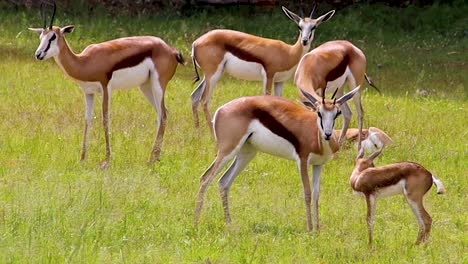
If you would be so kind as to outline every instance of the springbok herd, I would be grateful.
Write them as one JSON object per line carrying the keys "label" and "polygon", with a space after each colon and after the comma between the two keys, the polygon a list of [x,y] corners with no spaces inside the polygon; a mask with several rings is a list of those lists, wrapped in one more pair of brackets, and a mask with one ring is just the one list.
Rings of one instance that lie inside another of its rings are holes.
{"label": "springbok herd", "polygon": [[[392,140],[379,128],[362,129],[363,114],[360,91],[364,81],[376,88],[366,74],[366,57],[361,50],[348,41],[340,40],[327,42],[309,51],[317,27],[335,14],[334,10],[314,19],[315,5],[310,16],[303,18],[283,7],[285,15],[298,26],[300,33],[295,45],[289,45],[281,41],[263,38],[232,30],[212,30],[195,40],[192,45],[192,59],[196,75],[196,81],[200,80],[197,67],[203,71],[203,78],[191,95],[194,125],[199,128],[198,108],[201,103],[206,120],[217,143],[217,156],[202,176],[196,206],[194,223],[198,223],[205,193],[209,184],[230,160],[234,160],[218,181],[226,223],[231,221],[228,198],[231,185],[236,177],[255,156],[258,151],[295,161],[301,177],[304,195],[308,231],[319,230],[318,208],[321,168],[337,152],[345,139],[356,141],[358,153],[350,180],[351,187],[355,193],[364,197],[367,203],[367,221],[369,244],[372,244],[372,227],[376,198],[403,193],[420,227],[416,244],[428,241],[432,219],[423,207],[423,197],[434,183],[439,195],[445,191],[441,182],[419,164],[411,162],[402,162],[378,167],[374,167],[373,161]],[[86,158],[95,94],[102,93],[102,116],[106,145],[106,158],[100,166],[104,168],[110,165],[111,149],[109,137],[109,111],[112,90],[139,87],[157,113],[157,132],[148,162],[159,160],[166,123],[165,90],[168,83],[174,75],[178,64],[186,64],[182,54],[158,37],[148,36],[126,37],[87,46],[80,54],[73,53],[65,38],[66,34],[73,32],[74,26],[57,27],[53,26],[56,9],[55,3],[49,26],[41,5],[42,27],[29,29],[39,35],[40,43],[35,53],[37,60],[45,60],[53,57],[65,74],[77,82],[84,94],[86,107],[85,124],[81,160]],[[263,95],[238,98],[219,107],[212,118],[209,108],[210,96],[224,71],[238,79],[263,81]],[[281,97],[284,83],[293,75],[303,107]],[[352,113],[347,103],[352,98],[358,114],[358,129],[348,129]],[[342,113],[344,118],[342,130],[334,130],[335,119]],[[312,192],[308,173],[309,165],[313,165]],[[367,158],[363,158],[365,150],[374,152]],[[331,99],[325,98],[326,91],[333,91]],[[350,87],[350,92],[344,93],[345,83]],[[311,200],[315,217],[312,221]],[[270,96],[273,87],[275,96]]]}

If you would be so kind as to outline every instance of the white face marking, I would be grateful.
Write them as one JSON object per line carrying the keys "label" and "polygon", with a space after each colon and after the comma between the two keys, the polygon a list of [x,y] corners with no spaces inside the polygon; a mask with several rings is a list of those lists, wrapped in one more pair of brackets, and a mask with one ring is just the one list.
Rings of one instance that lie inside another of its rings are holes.
{"label": "white face marking", "polygon": [[266,153],[276,156],[291,160],[298,160],[298,156],[294,147],[290,142],[283,138],[275,134],[267,128],[257,120],[254,120],[249,124],[248,135],[252,133],[252,134],[248,141],[253,146],[260,151]]}
{"label": "white face marking", "polygon": [[335,107],[330,111],[325,110],[323,106],[320,106],[317,112],[318,115],[317,122],[320,132],[321,136],[326,140],[329,140],[333,134],[334,124],[335,124],[335,120],[339,115],[341,113],[338,108]]}
{"label": "white face marking", "polygon": [[59,49],[57,45],[57,39],[58,37],[55,32],[51,31],[47,31],[47,34],[45,30],[40,34],[39,39],[40,37],[40,43],[35,53],[36,58],[39,60],[46,60],[53,56],[57,55],[59,53]]}
{"label": "white face marking", "polygon": [[307,22],[302,19],[301,20],[298,25],[300,29],[301,39],[301,44],[304,46],[309,46],[312,41],[314,37],[315,27],[316,29],[316,24],[314,21],[310,22]]}
{"label": "white face marking", "polygon": [[240,59],[229,52],[227,52],[224,57],[225,65],[225,70],[231,75],[239,79],[245,80],[262,81],[264,78],[264,70],[262,65],[258,63],[245,61]]}

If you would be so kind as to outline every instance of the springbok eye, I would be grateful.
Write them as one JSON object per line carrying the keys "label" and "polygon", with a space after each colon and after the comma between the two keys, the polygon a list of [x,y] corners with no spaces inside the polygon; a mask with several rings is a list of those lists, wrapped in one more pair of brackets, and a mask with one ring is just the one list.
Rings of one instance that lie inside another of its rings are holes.
{"label": "springbok eye", "polygon": [[340,114],[341,116],[341,111],[339,111],[341,110],[337,111],[336,116],[337,118]]}
{"label": "springbok eye", "polygon": [[317,115],[320,117],[318,118],[322,118],[322,116],[320,112],[317,112]]}
{"label": "springbok eye", "polygon": [[56,39],[56,34],[54,33],[50,39],[50,41],[52,41]]}
{"label": "springbok eye", "polygon": [[374,147],[377,148],[378,148],[377,144],[374,143]]}
{"label": "springbok eye", "polygon": [[299,25],[297,26],[300,31],[302,31],[302,29]]}

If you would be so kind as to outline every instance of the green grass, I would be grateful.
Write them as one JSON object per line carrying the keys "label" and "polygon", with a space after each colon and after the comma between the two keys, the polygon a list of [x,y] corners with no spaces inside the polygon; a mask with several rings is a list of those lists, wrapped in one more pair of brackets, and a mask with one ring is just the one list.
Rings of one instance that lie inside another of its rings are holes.
{"label": "green grass", "polygon": [[[194,229],[192,222],[199,177],[214,158],[214,143],[205,126],[199,136],[192,126],[190,102],[192,66],[180,67],[167,90],[166,99],[169,115],[161,162],[151,166],[145,165],[154,137],[156,115],[137,89],[113,93],[111,116],[113,156],[111,169],[101,170],[97,166],[104,155],[104,141],[98,106],[95,113],[88,160],[78,163],[84,119],[84,105],[82,93],[73,82],[66,78],[53,60],[42,62],[35,61],[33,55],[38,43],[37,36],[24,29],[40,25],[38,13],[0,11],[0,50],[2,57],[0,64],[0,154],[0,263],[46,262],[101,263],[176,263],[183,262],[250,263],[467,263],[468,184],[467,139],[467,39],[462,27],[467,8],[440,7],[440,28],[426,26],[405,29],[403,21],[416,10],[423,14],[415,20],[428,22],[433,9],[396,11],[383,7],[363,7],[344,11],[318,29],[314,45],[336,38],[350,39],[365,51],[368,58],[368,72],[385,94],[379,95],[369,88],[364,92],[365,125],[383,128],[396,141],[377,161],[377,165],[406,160],[420,162],[442,180],[449,192],[441,197],[432,190],[426,195],[425,204],[434,221],[430,242],[425,246],[414,246],[418,226],[402,196],[378,200],[373,249],[368,249],[365,221],[365,202],[351,193],[348,180],[353,167],[354,149],[347,147],[333,160],[325,165],[322,175],[320,205],[321,233],[307,234],[305,226],[305,215],[300,178],[293,162],[260,154],[235,181],[231,193],[232,226],[225,227],[216,182],[208,190],[199,227]],[[189,56],[190,43],[198,36],[212,28],[224,26],[290,42],[295,40],[296,29],[277,9],[255,16],[255,23],[241,16],[201,12],[186,18],[174,18],[158,16],[113,19],[104,15],[91,17],[58,15],[58,25],[75,24],[77,29],[68,39],[76,52],[91,43],[128,35],[151,34],[161,36]],[[233,98],[261,93],[261,84],[224,78],[219,84],[212,101],[212,110]],[[285,88],[285,97],[297,101],[296,88],[289,81]],[[429,97],[415,96],[416,89],[429,89]],[[397,20],[394,25],[384,22]]]}

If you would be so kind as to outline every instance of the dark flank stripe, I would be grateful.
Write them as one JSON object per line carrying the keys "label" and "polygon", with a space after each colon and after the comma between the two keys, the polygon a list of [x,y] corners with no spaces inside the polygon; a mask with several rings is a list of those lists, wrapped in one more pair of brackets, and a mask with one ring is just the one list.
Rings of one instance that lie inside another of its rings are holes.
{"label": "dark flank stripe", "polygon": [[240,59],[245,61],[258,63],[264,66],[264,62],[259,58],[254,56],[254,55],[244,51],[244,50],[237,48],[237,47],[226,44],[225,47],[226,50],[234,55]]}
{"label": "dark flank stripe", "polygon": [[254,118],[258,119],[260,123],[270,130],[271,131],[278,136],[283,138],[289,142],[293,145],[297,153],[299,153],[300,149],[300,145],[299,141],[294,134],[285,127],[266,111],[264,111],[260,109],[257,109],[253,111]]}
{"label": "dark flank stripe", "polygon": [[119,62],[115,64],[113,68],[107,73],[107,79],[111,79],[113,72],[121,69],[133,67],[141,63],[144,59],[153,57],[152,56],[152,50],[148,50],[141,52],[125,58]]}
{"label": "dark flank stripe", "polygon": [[333,81],[343,75],[349,63],[349,59],[350,60],[348,55],[346,55],[340,63],[339,65],[338,65],[332,70],[327,74],[326,79],[327,82]]}

